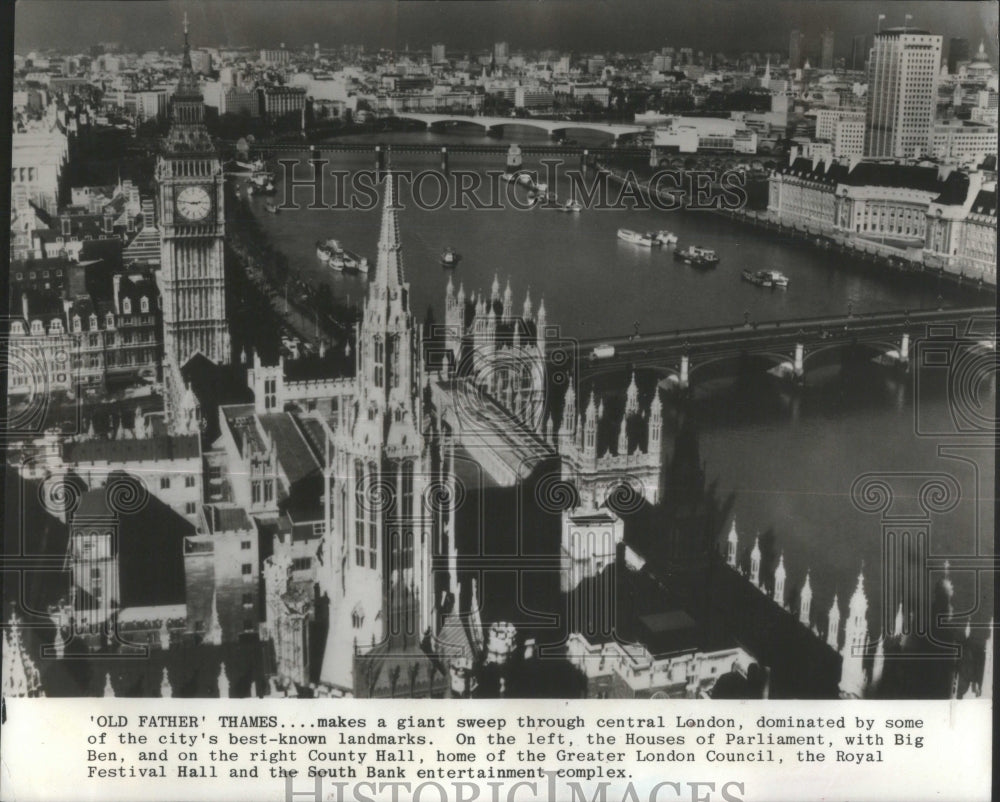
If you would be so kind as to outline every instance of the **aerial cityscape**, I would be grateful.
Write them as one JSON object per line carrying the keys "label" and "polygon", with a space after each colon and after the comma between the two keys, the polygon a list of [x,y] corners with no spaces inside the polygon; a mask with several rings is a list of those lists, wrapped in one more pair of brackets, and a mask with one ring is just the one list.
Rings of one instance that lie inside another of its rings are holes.
{"label": "aerial cityscape", "polygon": [[90,35],[106,3],[22,3],[15,16],[5,414],[3,696],[229,697],[992,698],[998,98],[997,28],[975,3],[855,3],[849,19],[831,3],[723,35],[693,20],[610,23],[604,50],[597,44],[604,3],[554,4],[523,35],[486,43],[466,20],[500,11],[454,11],[411,2],[396,22],[391,47],[359,4],[286,3],[289,23],[251,3],[227,26],[222,3],[134,3],[102,34]]}

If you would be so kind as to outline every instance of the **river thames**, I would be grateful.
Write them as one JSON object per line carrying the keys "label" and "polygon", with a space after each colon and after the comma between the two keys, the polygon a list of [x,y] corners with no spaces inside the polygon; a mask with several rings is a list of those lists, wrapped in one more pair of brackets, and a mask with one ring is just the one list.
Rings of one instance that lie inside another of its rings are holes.
{"label": "river thames", "polygon": [[[463,256],[452,278],[468,292],[488,292],[496,275],[502,291],[509,279],[518,312],[529,289],[535,310],[543,297],[549,321],[564,337],[590,340],[616,335],[780,319],[958,305],[990,305],[994,297],[964,295],[915,277],[884,273],[875,265],[733,222],[710,212],[594,209],[571,215],[548,209],[452,210],[425,211],[415,206],[404,183],[399,217],[405,274],[411,285],[411,310],[419,322],[431,306],[436,322],[444,320],[444,294],[449,274],[438,262],[446,245]],[[897,374],[871,363],[851,370],[825,369],[808,374],[805,387],[793,392],[774,382],[718,382],[698,388],[688,411],[697,429],[704,472],[720,498],[730,501],[745,549],[758,531],[774,538],[775,551],[784,554],[789,589],[796,590],[810,567],[814,616],[824,625],[834,591],[844,609],[864,563],[871,628],[879,630],[882,547],[880,517],[857,510],[849,495],[854,478],[867,472],[950,474],[961,485],[962,497],[951,511],[933,516],[930,552],[935,555],[992,554],[994,454],[990,446],[947,454],[947,444],[970,441],[956,432],[946,368]],[[334,236],[349,250],[375,258],[381,210],[309,210],[310,189],[296,192],[301,210],[264,214],[264,199],[253,198],[250,206],[273,245],[307,281],[327,281],[337,296],[356,303],[365,291],[365,278],[332,272],[316,258],[315,241]],[[666,229],[678,234],[680,247],[696,243],[717,251],[721,260],[716,270],[700,271],[674,261],[668,250],[641,248],[616,239],[620,227],[643,231]],[[953,571],[956,608],[982,623],[991,616],[992,576]],[[449,144],[499,142],[478,134],[387,133],[348,141]],[[992,353],[973,383],[972,403],[993,417],[996,372]],[[787,291],[763,289],[740,280],[742,269],[777,269],[790,277]],[[503,170],[504,157],[450,154],[451,170]],[[331,170],[373,169],[373,154],[328,153]],[[391,166],[416,172],[439,167],[438,155],[395,154]],[[500,142],[544,141],[521,129]],[[570,197],[567,177],[554,189],[561,203]],[[309,178],[305,150],[298,179]],[[537,168],[538,162],[526,157],[524,167]]]}

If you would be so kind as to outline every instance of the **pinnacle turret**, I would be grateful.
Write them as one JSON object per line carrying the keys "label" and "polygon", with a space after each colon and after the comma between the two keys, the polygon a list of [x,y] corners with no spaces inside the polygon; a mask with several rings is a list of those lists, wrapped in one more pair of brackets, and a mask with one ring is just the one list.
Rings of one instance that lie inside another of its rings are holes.
{"label": "pinnacle turret", "polygon": [[626,396],[625,415],[627,416],[636,414],[639,410],[638,395],[638,389],[634,370],[631,376],[631,381],[626,392]]}
{"label": "pinnacle turret", "polygon": [[385,177],[385,189],[383,199],[382,216],[376,269],[372,286],[383,289],[400,290],[404,283],[403,268],[395,192],[395,184],[391,171],[387,169]]}
{"label": "pinnacle turret", "polygon": [[812,596],[812,592],[809,572],[807,571],[806,577],[800,594],[799,617],[800,622],[806,627],[810,626],[810,616]]}

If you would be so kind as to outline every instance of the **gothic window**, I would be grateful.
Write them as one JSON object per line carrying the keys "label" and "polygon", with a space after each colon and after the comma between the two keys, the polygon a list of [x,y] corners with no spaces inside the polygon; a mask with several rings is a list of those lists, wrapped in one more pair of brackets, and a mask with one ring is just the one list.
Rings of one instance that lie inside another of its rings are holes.
{"label": "gothic window", "polygon": [[273,480],[265,480],[263,484],[264,498],[264,503],[268,504],[273,501],[274,489],[274,484]]}
{"label": "gothic window", "polygon": [[122,304],[123,313],[129,316],[132,312],[131,299],[126,297],[123,301]]}
{"label": "gothic window", "polygon": [[34,335],[39,335],[44,334],[44,328],[40,320],[35,320],[31,322],[31,333]]}
{"label": "gothic window", "polygon": [[407,460],[403,462],[401,470],[401,511],[404,519],[408,520],[413,514],[413,499],[414,479],[413,464],[412,460]]}
{"label": "gothic window", "polygon": [[400,359],[399,336],[395,335],[392,339],[392,363],[391,386],[394,388],[399,386],[401,373],[400,368]]}
{"label": "gothic window", "polygon": [[364,613],[360,606],[356,606],[351,615],[352,625],[354,629],[360,629],[364,621]]}
{"label": "gothic window", "polygon": [[96,330],[98,327],[98,317],[94,314],[89,315],[89,328],[92,330]]}
{"label": "gothic window", "polygon": [[366,501],[364,495],[364,466],[358,459],[355,463],[355,549],[356,565],[363,567],[365,563],[365,528],[364,513]]}
{"label": "gothic window", "polygon": [[375,386],[381,388],[384,380],[384,344],[380,336],[376,336],[373,343],[374,353],[374,382]]}
{"label": "gothic window", "polygon": [[276,379],[265,379],[264,386],[264,402],[265,410],[273,410],[276,406]]}
{"label": "gothic window", "polygon": [[149,300],[147,296],[143,296],[140,301],[140,309],[142,313],[147,313],[150,311],[149,304]]}
{"label": "gothic window", "polygon": [[414,536],[413,532],[408,530],[403,534],[402,550],[400,562],[400,568],[404,570],[413,568],[413,548]]}
{"label": "gothic window", "polygon": [[82,323],[80,317],[76,314],[73,318],[73,333],[81,333],[82,329]]}
{"label": "gothic window", "polygon": [[261,502],[261,481],[254,481],[251,483],[252,499],[252,503],[257,504]]}
{"label": "gothic window", "polygon": [[109,312],[106,316],[106,324],[108,328],[114,328],[115,322],[113,313]]}
{"label": "gothic window", "polygon": [[58,319],[54,319],[50,325],[50,334],[63,334],[63,328],[62,321]]}
{"label": "gothic window", "polygon": [[[368,522],[368,530],[369,540],[368,544],[369,552],[369,568],[375,568],[377,564],[378,530],[378,521],[376,515],[370,515]],[[369,481],[373,483],[377,481],[378,471],[376,464],[372,462],[368,465],[369,477]]]}

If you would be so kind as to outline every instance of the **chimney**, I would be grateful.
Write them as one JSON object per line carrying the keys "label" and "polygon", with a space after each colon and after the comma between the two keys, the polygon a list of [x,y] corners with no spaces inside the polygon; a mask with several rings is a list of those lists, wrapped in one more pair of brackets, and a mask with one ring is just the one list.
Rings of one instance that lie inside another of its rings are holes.
{"label": "chimney", "polygon": [[113,297],[116,313],[121,315],[120,302],[121,274],[115,273],[113,276]]}
{"label": "chimney", "polygon": [[114,220],[113,215],[105,212],[103,219],[103,229],[105,234],[111,234],[113,230],[113,224]]}
{"label": "chimney", "polygon": [[61,232],[63,237],[68,238],[71,236],[72,229],[70,217],[66,216],[60,217],[61,228]]}
{"label": "chimney", "polygon": [[22,292],[21,301],[22,299],[22,313],[25,320],[27,323],[29,320],[29,311],[28,296],[26,292]]}

